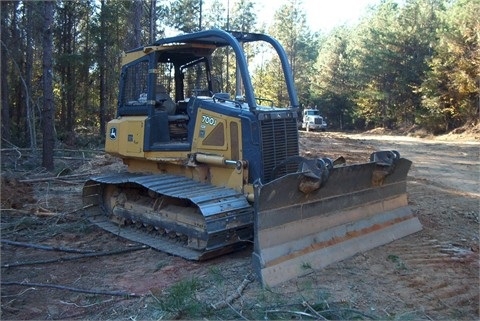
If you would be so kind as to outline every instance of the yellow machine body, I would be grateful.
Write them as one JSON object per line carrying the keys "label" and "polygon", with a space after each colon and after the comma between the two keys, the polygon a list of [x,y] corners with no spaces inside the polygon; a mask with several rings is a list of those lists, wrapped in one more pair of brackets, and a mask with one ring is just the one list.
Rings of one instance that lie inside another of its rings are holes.
{"label": "yellow machine body", "polygon": [[[180,175],[218,186],[229,187],[253,197],[253,184],[247,184],[248,176],[248,167],[243,165],[242,158],[241,124],[237,119],[216,113],[207,111],[200,108],[195,123],[195,132],[202,133],[202,137],[194,137],[191,151],[143,151],[146,124],[146,116],[132,116],[120,117],[109,122],[107,126],[107,132],[111,133],[114,129],[116,134],[113,138],[108,136],[105,145],[105,151],[110,154],[121,158],[131,172],[167,173]],[[190,159],[190,155],[195,155],[195,163]]]}
{"label": "yellow machine body", "polygon": [[[122,159],[129,170],[92,177],[84,185],[83,198],[90,220],[99,226],[117,235],[190,260],[203,260],[246,248],[253,243],[252,263],[262,284],[272,286],[306,273],[304,267],[318,268],[418,231],[423,227],[407,205],[406,179],[411,163],[395,151],[379,151],[360,164],[338,164],[327,158],[307,159],[299,156],[298,128],[299,104],[286,53],[276,40],[264,34],[238,33],[214,29],[159,40],[147,46],[135,49],[124,55],[120,80],[117,116],[107,124],[105,151]],[[243,47],[244,43],[266,42],[277,52],[282,66],[289,108],[275,107],[273,102],[255,95]],[[224,83],[228,68],[222,65],[226,54],[236,60],[237,85],[235,93],[228,92],[228,82]]]}

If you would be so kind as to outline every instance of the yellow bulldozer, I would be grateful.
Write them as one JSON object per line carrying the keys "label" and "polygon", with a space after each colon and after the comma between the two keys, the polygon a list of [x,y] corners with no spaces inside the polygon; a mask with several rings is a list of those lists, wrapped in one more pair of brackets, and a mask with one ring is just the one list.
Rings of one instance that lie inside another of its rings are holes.
{"label": "yellow bulldozer", "polygon": [[[411,163],[395,151],[377,151],[363,163],[350,165],[325,158],[309,159],[299,156],[298,110],[299,104],[287,55],[277,40],[265,34],[233,32],[213,29],[162,39],[124,54],[120,79],[117,114],[107,125],[105,151],[122,159],[128,170],[122,173],[112,173],[90,178],[84,185],[83,198],[89,219],[100,227],[117,235],[190,260],[204,260],[244,248],[253,241],[252,264],[262,285],[273,286],[306,273],[305,266],[316,269],[421,230],[421,224],[408,207],[406,189],[406,179]],[[272,101],[255,95],[243,47],[255,43],[269,47],[278,56],[289,99],[289,107],[275,107]],[[228,66],[235,69],[237,77],[235,94],[225,91]]]}

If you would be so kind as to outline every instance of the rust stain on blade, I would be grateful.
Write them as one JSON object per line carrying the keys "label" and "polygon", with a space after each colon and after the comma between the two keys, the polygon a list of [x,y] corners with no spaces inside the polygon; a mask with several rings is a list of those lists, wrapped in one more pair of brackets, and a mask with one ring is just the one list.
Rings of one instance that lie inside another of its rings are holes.
{"label": "rust stain on blade", "polygon": [[283,262],[291,260],[298,257],[303,256],[309,253],[317,251],[321,249],[341,243],[354,238],[374,232],[407,220],[414,218],[414,216],[412,215],[402,218],[398,218],[391,221],[380,224],[375,224],[369,227],[359,230],[346,232],[348,233],[342,237],[335,236],[327,241],[318,243],[313,243],[307,247],[299,251],[294,252],[283,256],[271,261],[265,263],[265,267],[269,267],[277,265]]}

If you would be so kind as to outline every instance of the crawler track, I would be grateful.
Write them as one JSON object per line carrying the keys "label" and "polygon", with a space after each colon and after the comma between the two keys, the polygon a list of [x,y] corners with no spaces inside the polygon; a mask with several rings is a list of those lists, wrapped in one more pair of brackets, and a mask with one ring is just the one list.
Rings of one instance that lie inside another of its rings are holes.
{"label": "crawler track", "polygon": [[90,220],[98,226],[121,237],[145,244],[159,250],[191,260],[204,260],[243,248],[253,236],[253,209],[243,195],[232,189],[219,187],[197,182],[184,177],[164,174],[153,175],[123,173],[118,174],[95,177],[84,183],[83,198]]}

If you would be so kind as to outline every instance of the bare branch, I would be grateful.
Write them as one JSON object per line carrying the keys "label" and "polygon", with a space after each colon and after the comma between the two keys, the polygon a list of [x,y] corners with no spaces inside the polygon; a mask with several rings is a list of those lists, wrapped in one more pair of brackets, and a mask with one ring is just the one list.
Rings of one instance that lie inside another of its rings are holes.
{"label": "bare branch", "polygon": [[253,282],[254,278],[252,274],[249,274],[242,282],[235,292],[230,295],[224,300],[214,304],[211,304],[211,307],[216,310],[219,309],[226,307],[232,302],[236,299],[240,297],[243,291],[249,283]]}
{"label": "bare branch", "polygon": [[20,242],[7,240],[5,239],[1,239],[0,242],[6,244],[16,246],[32,248],[43,250],[54,251],[59,251],[71,253],[91,253],[96,252],[93,250],[84,250],[69,248],[63,247],[59,247],[44,245]]}
{"label": "bare branch", "polygon": [[46,264],[60,262],[69,261],[87,258],[92,257],[97,257],[113,255],[121,254],[134,251],[141,250],[149,248],[143,244],[142,246],[132,247],[133,248],[124,249],[113,251],[93,253],[89,253],[84,255],[65,257],[55,259],[36,261],[26,262],[22,262],[9,264],[5,264],[0,267],[4,268],[9,268],[14,267],[31,265]]}
{"label": "bare branch", "polygon": [[296,315],[309,317],[315,319],[316,317],[316,315],[315,315],[300,311],[287,310],[283,310],[277,309],[275,310],[268,310],[264,312],[267,313],[283,313],[294,314]]}
{"label": "bare branch", "polygon": [[302,304],[308,308],[315,316],[317,316],[318,319],[323,320],[328,320],[328,319],[315,310],[307,301],[304,301]]}
{"label": "bare branch", "polygon": [[86,308],[101,304],[102,304],[113,301],[113,298],[107,300],[99,302],[86,305],[79,305],[73,302],[69,302],[60,300],[60,303],[68,305],[72,305],[79,308]]}
{"label": "bare branch", "polygon": [[47,177],[32,179],[19,180],[20,183],[31,183],[48,181],[61,180],[71,178],[79,178],[91,175],[90,173],[84,173],[82,174],[78,174],[59,176],[51,177]]}
{"label": "bare branch", "polygon": [[10,282],[1,282],[0,285],[3,286],[9,286],[13,285],[33,287],[38,287],[53,288],[57,289],[83,293],[102,295],[120,296],[125,297],[141,297],[133,293],[129,293],[121,291],[114,291],[94,290],[90,290],[77,288],[66,286],[53,284],[33,283],[27,283],[12,281]]}

